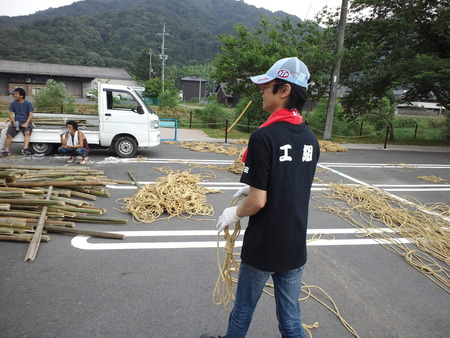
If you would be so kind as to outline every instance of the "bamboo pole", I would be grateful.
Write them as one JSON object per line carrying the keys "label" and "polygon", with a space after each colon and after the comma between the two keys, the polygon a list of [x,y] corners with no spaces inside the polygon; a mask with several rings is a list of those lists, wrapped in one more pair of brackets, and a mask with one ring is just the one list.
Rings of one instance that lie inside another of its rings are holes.
{"label": "bamboo pole", "polygon": [[127,220],[126,219],[108,218],[104,218],[100,216],[96,216],[92,215],[93,216],[87,215],[77,215],[76,217],[72,218],[70,218],[70,220],[79,222],[90,223],[101,223],[122,224],[127,224]]}
{"label": "bamboo pole", "polygon": [[227,132],[230,132],[232,129],[241,118],[245,112],[252,103],[252,100],[250,100],[244,109],[232,125],[228,128]]}
{"label": "bamboo pole", "polygon": [[[5,241],[11,241],[26,242],[30,243],[32,240],[32,236],[29,234],[19,234],[15,235],[0,235],[0,240]],[[40,239],[41,239],[42,242],[48,242],[50,241],[50,237],[46,235],[42,235]]]}
{"label": "bamboo pole", "polygon": [[67,198],[66,197],[52,196],[51,199],[54,200],[62,201],[67,205],[75,206],[76,207],[80,207],[84,205],[85,203],[85,202],[78,200]]}
{"label": "bamboo pole", "polygon": [[91,200],[96,200],[97,198],[97,196],[90,194],[82,192],[77,191],[72,189],[71,196],[79,197]]}
{"label": "bamboo pole", "polygon": [[0,198],[0,203],[8,203],[12,205],[19,205],[34,206],[38,205],[39,206],[45,205],[50,206],[55,206],[55,207],[59,206],[63,206],[66,204],[62,201],[50,200],[44,199],[46,200],[32,199],[4,199]]}
{"label": "bamboo pole", "polygon": [[[55,220],[51,220],[47,219],[46,221],[45,219],[44,225],[51,225],[63,227],[74,228],[75,226],[75,222],[69,221]],[[27,220],[27,224],[36,224],[38,223],[38,219],[25,219]]]}
{"label": "bamboo pole", "polygon": [[10,197],[24,197],[25,193],[22,191],[2,191],[0,188],[0,196],[1,198]]}
{"label": "bamboo pole", "polygon": [[9,211],[11,206],[10,204],[0,204],[0,210],[5,211]]}
{"label": "bamboo pole", "polygon": [[0,223],[0,227],[8,227],[20,229],[25,230],[33,230],[33,226],[31,225],[22,224],[16,223]]}
{"label": "bamboo pole", "polygon": [[25,194],[42,194],[43,192],[43,190],[34,189],[30,189],[9,187],[0,187],[0,191],[3,192],[19,192]]}
{"label": "bamboo pole", "polygon": [[[39,245],[41,240],[42,232],[44,225],[44,221],[46,217],[47,211],[47,206],[44,206],[41,213],[36,229],[31,242],[29,248],[25,257],[25,261],[34,261]],[[46,200],[50,200],[52,187],[51,185],[47,194]]]}
{"label": "bamboo pole", "polygon": [[20,225],[26,225],[26,220],[24,219],[6,218],[0,218],[0,225],[5,226],[3,225],[10,224],[11,226]]}
{"label": "bamboo pole", "polygon": [[11,227],[1,227],[0,225],[0,234],[4,234],[11,235],[14,233],[14,229]]}
{"label": "bamboo pole", "polygon": [[[71,197],[72,193],[72,190],[68,189],[60,188],[54,188],[52,191],[52,195],[57,196]],[[45,192],[45,193],[49,191],[48,190],[47,188],[35,188],[38,189]]]}
{"label": "bamboo pole", "polygon": [[7,183],[5,184],[9,187],[34,187],[55,186],[59,187],[66,186],[64,187],[72,186],[74,187],[87,185],[88,186],[104,186],[108,183],[104,182],[96,181],[65,181],[49,180],[47,181],[30,182],[18,183]]}
{"label": "bamboo pole", "polygon": [[55,210],[62,210],[66,212],[79,213],[85,213],[101,215],[102,214],[107,211],[105,209],[95,208],[85,208],[77,207],[64,206],[60,207],[55,207]]}
{"label": "bamboo pole", "polygon": [[0,217],[6,217],[11,218],[9,217],[26,218],[35,218],[36,214],[32,212],[28,212],[20,211],[22,212],[16,211],[0,211]]}
{"label": "bamboo pole", "polygon": [[141,189],[141,186],[130,171],[129,170],[128,174],[138,189]]}
{"label": "bamboo pole", "polygon": [[124,239],[126,235],[120,234],[112,233],[93,230],[85,229],[76,229],[64,228],[53,226],[46,225],[45,224],[44,229],[50,232],[65,233],[84,235],[95,237],[107,238],[118,239]]}

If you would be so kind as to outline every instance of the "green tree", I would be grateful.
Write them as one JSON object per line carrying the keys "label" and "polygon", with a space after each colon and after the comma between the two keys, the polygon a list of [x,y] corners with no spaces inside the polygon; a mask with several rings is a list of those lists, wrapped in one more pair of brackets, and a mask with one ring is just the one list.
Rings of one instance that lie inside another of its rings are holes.
{"label": "green tree", "polygon": [[200,119],[203,123],[207,124],[209,128],[216,129],[221,128],[225,126],[225,121],[230,117],[226,110],[225,110],[223,106],[216,102],[217,103],[210,103],[203,109],[196,110],[196,117]]}
{"label": "green tree", "polygon": [[158,78],[155,77],[150,80],[145,82],[145,90],[144,95],[147,97],[156,98],[161,94],[162,88],[162,82],[161,78],[157,77]]}
{"label": "green tree", "polygon": [[160,104],[161,108],[170,110],[174,110],[177,106],[179,101],[178,90],[169,89],[162,91],[158,97],[160,101]]}
{"label": "green tree", "polygon": [[209,85],[207,88],[207,92],[213,92],[214,89],[213,86],[215,82],[213,76],[214,71],[214,67],[209,63],[205,64],[187,65],[180,66],[174,65],[167,66],[165,74],[166,79],[172,81],[178,89],[181,89],[181,78],[186,77],[195,76],[203,78],[207,80]]}
{"label": "green tree", "polygon": [[46,81],[46,86],[38,91],[34,98],[34,104],[36,108],[36,111],[48,111],[55,112],[74,113],[76,107],[74,98],[70,96],[66,93],[66,88],[64,84],[57,82],[52,79]]}
{"label": "green tree", "polygon": [[379,131],[386,129],[386,124],[389,128],[389,139],[390,141],[394,140],[394,134],[395,136],[394,127],[394,119],[397,102],[394,97],[392,93],[388,93],[388,95],[382,97],[379,101],[379,103],[376,108],[371,111],[366,118],[374,125],[376,130]]}
{"label": "green tree", "polygon": [[248,79],[251,76],[263,73],[269,69],[275,61],[284,57],[297,56],[308,65],[311,75],[312,82],[309,87],[310,96],[315,99],[325,96],[329,89],[329,80],[334,58],[333,54],[334,44],[333,37],[329,29],[321,29],[313,22],[294,21],[289,18],[269,20],[267,17],[263,17],[258,28],[253,31],[240,24],[235,25],[236,36],[230,35],[221,35],[220,38],[222,42],[221,53],[217,55],[213,63],[215,67],[215,77],[218,81],[227,83],[227,88],[237,96],[238,92],[242,97],[255,98],[254,105],[249,112],[249,124],[261,122],[260,116],[253,116],[255,109],[261,108],[260,100],[254,96],[257,91]]}
{"label": "green tree", "polygon": [[345,52],[341,74],[342,83],[351,89],[343,101],[346,111],[353,117],[386,109],[383,97],[386,92],[401,86],[409,89],[404,101],[409,101],[429,98],[430,94],[435,96],[441,105],[450,110],[450,8],[448,0],[420,0],[402,1],[380,0],[353,0],[351,10],[354,21],[349,25],[345,43]]}

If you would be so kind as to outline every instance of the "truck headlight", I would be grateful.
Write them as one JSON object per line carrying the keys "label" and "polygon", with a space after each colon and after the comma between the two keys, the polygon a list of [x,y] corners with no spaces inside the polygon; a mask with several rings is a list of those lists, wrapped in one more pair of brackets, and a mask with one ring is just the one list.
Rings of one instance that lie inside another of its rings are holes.
{"label": "truck headlight", "polygon": [[153,129],[159,129],[159,120],[154,120],[150,121],[150,128]]}

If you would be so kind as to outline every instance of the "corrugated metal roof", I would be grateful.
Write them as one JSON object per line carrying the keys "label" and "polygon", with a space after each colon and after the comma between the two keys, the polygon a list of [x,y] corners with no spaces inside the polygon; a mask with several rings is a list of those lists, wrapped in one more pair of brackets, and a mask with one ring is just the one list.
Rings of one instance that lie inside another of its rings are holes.
{"label": "corrugated metal roof", "polygon": [[18,61],[0,60],[0,73],[7,73],[32,74],[38,75],[61,76],[89,78],[105,78],[109,79],[132,80],[131,76],[123,69],[114,68],[81,66],[44,63],[26,62]]}
{"label": "corrugated metal roof", "polygon": [[186,81],[203,82],[207,82],[209,81],[205,79],[200,77],[193,76],[191,77],[185,77],[181,78],[182,81]]}

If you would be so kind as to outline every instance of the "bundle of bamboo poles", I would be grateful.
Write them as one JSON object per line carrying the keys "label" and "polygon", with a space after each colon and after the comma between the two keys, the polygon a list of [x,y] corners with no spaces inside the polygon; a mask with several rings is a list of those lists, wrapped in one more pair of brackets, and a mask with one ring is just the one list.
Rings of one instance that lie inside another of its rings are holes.
{"label": "bundle of bamboo poles", "polygon": [[[126,224],[126,219],[106,218],[101,216],[107,210],[95,206],[91,201],[95,201],[98,196],[110,196],[106,184],[131,183],[127,181],[116,181],[106,178],[102,170],[95,170],[88,167],[60,167],[38,166],[0,165],[0,240],[31,242],[42,211],[45,207],[45,219],[43,223],[43,229],[48,232],[83,234],[91,236],[124,239],[123,235],[83,229],[75,229],[76,222],[91,223]],[[51,237],[42,234],[40,241],[49,241]],[[51,192],[48,199],[45,195]]]}

